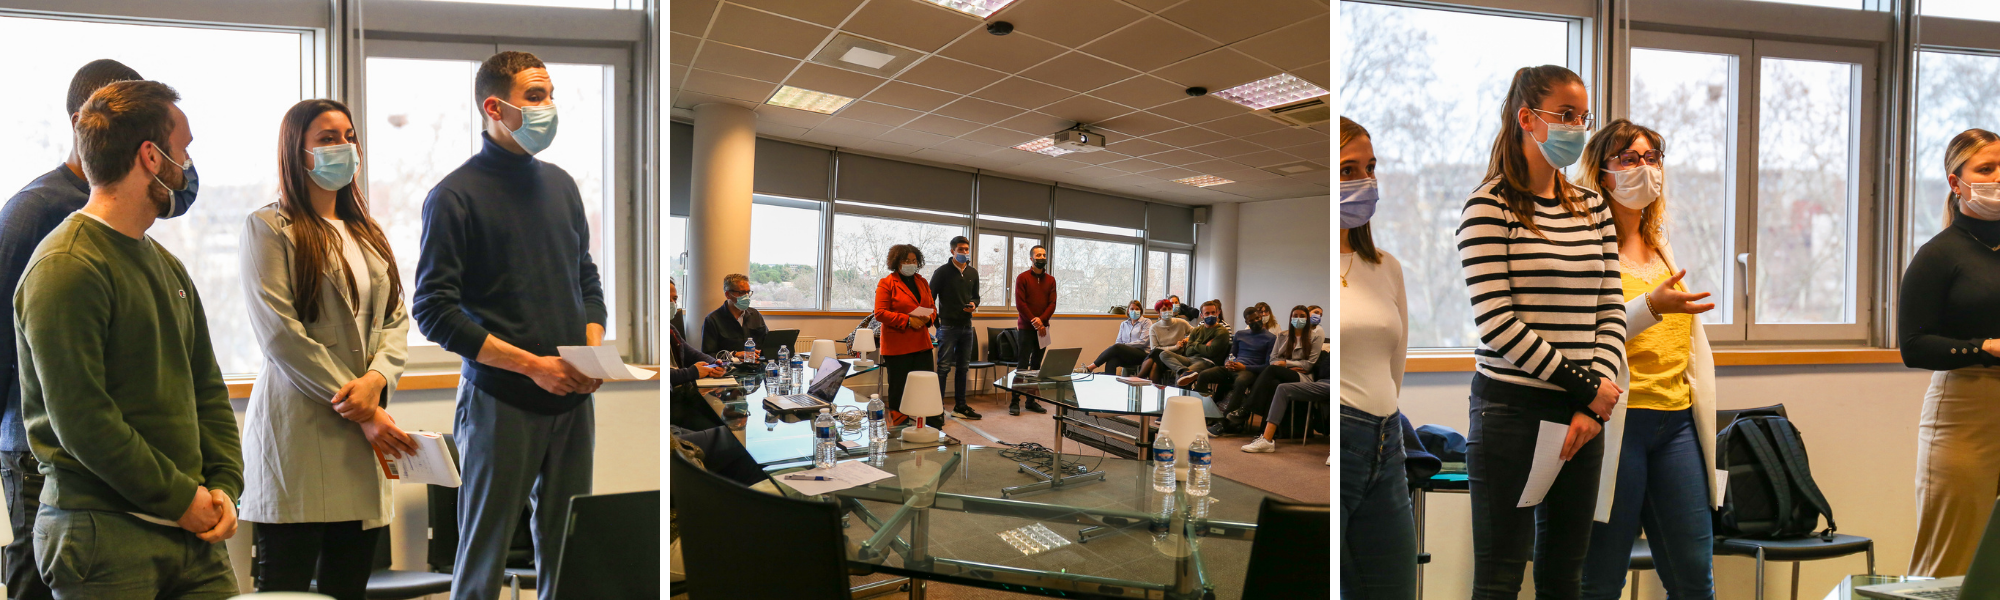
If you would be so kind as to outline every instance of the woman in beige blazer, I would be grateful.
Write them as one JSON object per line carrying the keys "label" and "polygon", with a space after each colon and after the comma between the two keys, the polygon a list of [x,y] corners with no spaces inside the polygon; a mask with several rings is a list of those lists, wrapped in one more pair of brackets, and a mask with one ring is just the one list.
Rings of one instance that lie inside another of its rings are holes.
{"label": "woman in beige blazer", "polygon": [[281,128],[281,192],[279,201],[251,213],[242,236],[244,278],[251,321],[267,360],[251,396],[243,439],[246,486],[241,503],[241,519],[257,523],[258,591],[305,591],[317,577],[319,592],[343,600],[363,598],[377,537],[392,518],[391,485],[382,472],[376,453],[395,456],[415,448],[384,409],[405,366],[408,319],[393,255],[353,179],[359,162],[358,143],[347,108],[336,101],[302,100],[286,113]]}

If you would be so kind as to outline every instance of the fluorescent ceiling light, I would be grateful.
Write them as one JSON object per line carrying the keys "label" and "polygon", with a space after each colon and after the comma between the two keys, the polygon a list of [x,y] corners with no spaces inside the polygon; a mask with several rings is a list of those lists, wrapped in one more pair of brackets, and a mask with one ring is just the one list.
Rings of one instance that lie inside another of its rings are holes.
{"label": "fluorescent ceiling light", "polygon": [[1071,150],[1054,146],[1054,141],[1050,138],[1044,137],[1012,147],[1013,148],[1054,157],[1076,152]]}
{"label": "fluorescent ceiling light", "polygon": [[1220,91],[1214,94],[1224,99],[1255,110],[1259,110],[1329,94],[1327,90],[1288,74],[1282,74]]}
{"label": "fluorescent ceiling light", "polygon": [[832,114],[851,102],[853,98],[846,97],[787,86],[781,86],[766,103],[771,105],[825,114]]}
{"label": "fluorescent ceiling light", "polygon": [[1198,187],[1206,187],[1219,184],[1234,183],[1234,181],[1210,175],[1196,176],[1173,180],[1172,181],[1178,183]]}
{"label": "fluorescent ceiling light", "polygon": [[841,60],[850,63],[867,67],[873,69],[879,69],[896,58],[894,55],[852,46],[845,54],[841,56]]}
{"label": "fluorescent ceiling light", "polygon": [[1015,0],[926,0],[932,3],[947,8],[969,14],[983,19],[1012,3]]}

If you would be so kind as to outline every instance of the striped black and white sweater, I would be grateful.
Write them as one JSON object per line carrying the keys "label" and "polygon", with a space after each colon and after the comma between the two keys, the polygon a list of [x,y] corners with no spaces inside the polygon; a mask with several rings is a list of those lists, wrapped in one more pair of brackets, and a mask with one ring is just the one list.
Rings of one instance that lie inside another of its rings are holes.
{"label": "striped black and white sweater", "polygon": [[1535,198],[1534,221],[1541,235],[1529,230],[1508,207],[1501,194],[1517,194],[1497,179],[1486,182],[1466,203],[1456,238],[1481,344],[1476,353],[1478,373],[1502,382],[1566,392],[1578,412],[1587,412],[1601,377],[1616,381],[1624,366],[1625,330],[1624,306],[1617,253],[1618,243],[1610,209],[1601,196],[1584,189],[1571,187],[1585,198],[1587,219],[1575,217],[1554,198]]}

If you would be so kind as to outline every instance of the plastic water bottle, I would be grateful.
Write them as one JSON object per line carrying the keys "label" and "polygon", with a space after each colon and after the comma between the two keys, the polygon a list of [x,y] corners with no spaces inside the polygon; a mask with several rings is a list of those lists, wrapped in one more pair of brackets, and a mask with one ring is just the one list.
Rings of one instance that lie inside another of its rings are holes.
{"label": "plastic water bottle", "polygon": [[816,469],[824,469],[832,467],[835,463],[838,451],[837,435],[835,431],[835,421],[831,414],[830,409],[822,408],[814,420],[813,425],[815,436],[815,449],[813,461]]}
{"label": "plastic water bottle", "polygon": [[776,362],[768,360],[764,362],[766,385],[775,385],[778,373],[778,368]]}
{"label": "plastic water bottle", "polygon": [[871,443],[877,443],[885,441],[888,436],[887,432],[885,406],[879,394],[872,394],[867,405],[868,432]]}
{"label": "plastic water bottle", "polygon": [[1175,448],[1169,436],[1163,430],[1153,443],[1153,486],[1155,490],[1163,492],[1171,492],[1175,490]]}
{"label": "plastic water bottle", "polygon": [[1190,496],[1203,497],[1209,495],[1211,479],[1210,475],[1212,454],[1206,435],[1197,434],[1197,437],[1188,450],[1188,457],[1190,461],[1190,471],[1187,484],[1187,492]]}
{"label": "plastic water bottle", "polygon": [[[776,359],[780,367],[788,367],[789,365],[791,355],[788,347],[781,346],[777,353]],[[790,374],[788,370],[785,374],[788,378]]]}
{"label": "plastic water bottle", "polygon": [[806,374],[805,361],[803,355],[792,355],[790,365],[790,373],[795,386],[799,389],[803,390],[807,388],[811,382]]}
{"label": "plastic water bottle", "polygon": [[756,352],[756,343],[752,340],[746,339],[744,343],[744,360],[750,360],[750,353]]}

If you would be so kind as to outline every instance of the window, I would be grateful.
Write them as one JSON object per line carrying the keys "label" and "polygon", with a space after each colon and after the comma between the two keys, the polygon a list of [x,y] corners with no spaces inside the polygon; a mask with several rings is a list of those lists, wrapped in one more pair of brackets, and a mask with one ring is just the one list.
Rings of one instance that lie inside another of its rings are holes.
{"label": "window", "polygon": [[1146,292],[1141,300],[1149,309],[1155,303],[1171,295],[1180,297],[1183,304],[1199,305],[1188,297],[1188,257],[1187,253],[1152,250],[1147,252]]}
{"label": "window", "polygon": [[1068,229],[1080,231],[1130,237],[1144,237],[1144,230],[1100,225],[1073,221],[1057,220],[1055,225],[1060,229]]}
{"label": "window", "polygon": [[[406,300],[415,292],[416,262],[421,253],[422,205],[433,186],[482,147],[483,125],[470,89],[480,60],[494,51],[493,45],[386,43],[369,44],[370,56],[366,62],[367,127],[362,131],[372,213],[390,238],[404,282]],[[621,283],[618,252],[620,227],[612,227],[622,189],[617,179],[616,66],[559,62],[562,53],[529,48],[544,59],[555,87],[554,98],[564,125],[555,139],[537,158],[562,168],[577,184],[590,230],[591,257],[597,265],[607,309],[606,340],[620,340]],[[433,346],[415,325],[408,332],[411,346]],[[449,359],[432,353],[430,361]],[[412,362],[424,362],[426,357],[417,355]]]}
{"label": "window", "polygon": [[1788,4],[1819,6],[1835,8],[1858,9],[1863,9],[1862,0],[1760,0],[1758,1]]}
{"label": "window", "polygon": [[782,309],[817,309],[819,305],[819,257],[821,225],[819,203],[757,195],[753,197],[750,240],[750,272],[746,274],[751,280],[753,306],[761,310]]}
{"label": "window", "polygon": [[1734,115],[1732,96],[1737,64],[1733,55],[1634,48],[1631,52],[1632,78],[1631,121],[1659,132],[1665,140],[1669,227],[1668,232],[1678,267],[1690,272],[1684,282],[1687,289],[1712,293],[1718,308],[1699,316],[1707,324],[1733,323],[1735,237],[1729,225],[1736,206],[1732,147]]}
{"label": "window", "polygon": [[538,6],[580,8],[621,9],[633,9],[640,8],[640,0],[430,0],[437,1]]}
{"label": "window", "polygon": [[159,222],[147,232],[181,260],[201,294],[218,363],[227,374],[252,374],[262,369],[262,352],[247,320],[227,317],[247,311],[239,255],[240,239],[248,212],[273,201],[278,190],[272,148],[283,113],[312,90],[311,73],[301,69],[302,33],[141,25],[86,21],[0,17],[0,54],[36,57],[13,70],[14,109],[0,114],[0,120],[14,141],[0,149],[0,182],[20,187],[66,160],[74,144],[64,105],[70,80],[78,67],[98,58],[115,58],[148,78],[169,83],[183,96],[179,104],[197,139],[188,149],[200,172],[201,195],[187,216]]}
{"label": "window", "polygon": [[965,234],[964,227],[904,220],[835,213],[833,226],[828,305],[831,310],[873,311],[877,282],[888,274],[886,263],[889,248],[897,244],[913,244],[925,254],[925,268],[920,268],[920,272],[936,267],[948,258],[948,242],[954,237]]}
{"label": "window", "polygon": [[1869,153],[1872,53],[1854,48],[1635,31],[1631,59],[1634,122],[1658,129],[1666,139],[1669,207],[1668,235],[1694,290],[1715,293],[1719,310],[1703,316],[1710,338],[1717,341],[1864,340],[1868,338],[1866,248],[1872,189]]}
{"label": "window", "polygon": [[1949,192],[1943,168],[1945,148],[1953,137],[1970,128],[1981,128],[1993,131],[2000,127],[1992,111],[1990,90],[2000,82],[2000,57],[1926,51],[1918,54],[1917,107],[1908,196],[1908,236],[1901,263],[1906,265],[1917,249],[1941,231],[1945,201]]}
{"label": "window", "polygon": [[1996,5],[1989,0],[1925,0],[1919,4],[1922,15],[1966,19],[1995,21],[2000,19],[2000,5]]}
{"label": "window", "polygon": [[670,216],[667,231],[667,267],[669,276],[673,281],[683,284],[687,281],[688,255],[687,245],[688,217]]}
{"label": "window", "polygon": [[1059,236],[1050,256],[1051,271],[1058,281],[1058,313],[1108,314],[1113,307],[1122,307],[1137,297],[1137,274],[1138,244]]}
{"label": "window", "polygon": [[1041,237],[988,231],[978,235],[975,263],[980,269],[981,306],[998,307],[1012,306],[1014,299],[1012,285],[1016,276],[1032,267],[1031,251],[1034,246],[1043,244]]}
{"label": "window", "polygon": [[1341,92],[1345,115],[1369,129],[1379,164],[1377,173],[1384,198],[1371,222],[1376,245],[1400,259],[1406,275],[1411,347],[1472,347],[1477,339],[1454,238],[1466,197],[1482,177],[1499,121],[1495,116],[1514,70],[1524,65],[1567,64],[1569,21],[1483,15],[1342,1],[1339,11],[1344,41]]}

